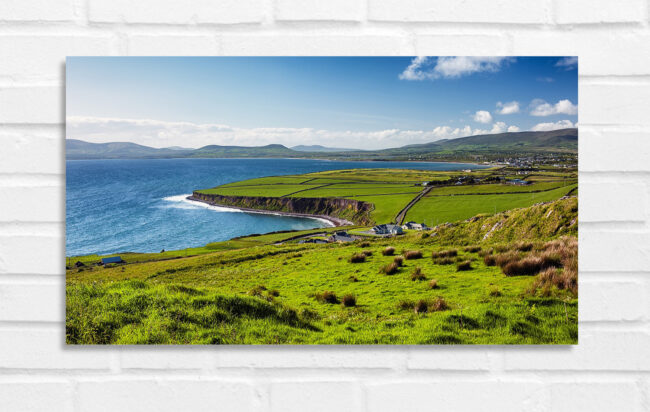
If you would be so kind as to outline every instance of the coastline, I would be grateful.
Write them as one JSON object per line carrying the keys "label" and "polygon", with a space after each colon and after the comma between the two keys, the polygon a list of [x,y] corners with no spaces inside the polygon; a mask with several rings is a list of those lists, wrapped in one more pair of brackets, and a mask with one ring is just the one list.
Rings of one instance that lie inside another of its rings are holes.
{"label": "coastline", "polygon": [[273,215],[308,218],[318,220],[329,222],[333,227],[352,226],[355,224],[347,220],[326,215],[319,215],[296,213],[259,209],[243,208],[220,204],[212,202],[208,202],[194,197],[192,195],[185,197],[188,201],[201,203],[226,209],[230,209],[246,213]]}

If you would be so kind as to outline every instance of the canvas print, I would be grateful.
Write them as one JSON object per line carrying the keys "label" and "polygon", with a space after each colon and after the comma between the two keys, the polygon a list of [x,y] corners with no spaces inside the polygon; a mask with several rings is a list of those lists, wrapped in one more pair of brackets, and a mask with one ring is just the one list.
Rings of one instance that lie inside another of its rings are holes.
{"label": "canvas print", "polygon": [[66,340],[68,344],[273,344],[578,344],[578,57],[512,57],[419,57],[68,57],[66,64]]}

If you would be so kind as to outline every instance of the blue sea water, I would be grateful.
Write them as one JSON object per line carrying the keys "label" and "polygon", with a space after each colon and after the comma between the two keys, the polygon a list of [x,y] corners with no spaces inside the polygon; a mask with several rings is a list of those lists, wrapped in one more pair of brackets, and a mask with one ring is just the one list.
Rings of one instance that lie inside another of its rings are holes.
{"label": "blue sea water", "polygon": [[454,170],[480,167],[476,165],[445,163],[383,162],[345,162],[303,159],[142,159],[138,160],[70,160],[66,162],[66,255],[71,256],[94,253],[145,252],[158,252],[162,249],[170,250],[201,246],[211,242],[227,240],[238,236],[282,230],[317,228],[328,226],[327,222],[315,219],[245,213],[229,209],[211,208],[184,200],[192,191],[250,178],[352,168],[400,168],[434,170]]}

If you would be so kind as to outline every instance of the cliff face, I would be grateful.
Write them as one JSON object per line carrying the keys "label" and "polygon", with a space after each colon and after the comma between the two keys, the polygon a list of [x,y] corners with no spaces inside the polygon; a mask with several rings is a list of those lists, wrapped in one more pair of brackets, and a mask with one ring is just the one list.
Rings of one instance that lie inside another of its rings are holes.
{"label": "cliff face", "polygon": [[324,215],[348,220],[356,224],[369,225],[373,223],[370,213],[374,206],[370,203],[352,199],[338,198],[295,198],[271,197],[227,196],[194,192],[192,198],[211,204],[236,207],[240,208],[315,215]]}

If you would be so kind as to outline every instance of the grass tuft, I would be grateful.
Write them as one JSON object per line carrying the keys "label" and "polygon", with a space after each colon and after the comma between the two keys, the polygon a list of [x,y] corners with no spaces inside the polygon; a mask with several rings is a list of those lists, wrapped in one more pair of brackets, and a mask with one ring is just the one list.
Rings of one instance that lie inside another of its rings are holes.
{"label": "grass tuft", "polygon": [[365,262],[366,258],[366,255],[363,253],[356,253],[352,255],[349,260],[350,263],[360,263]]}
{"label": "grass tuft", "polygon": [[342,297],[342,305],[345,307],[352,307],[356,306],[357,300],[355,295],[353,294],[347,294]]}
{"label": "grass tuft", "polygon": [[380,269],[380,273],[384,273],[388,275],[391,275],[397,273],[399,269],[399,265],[395,262],[391,262]]}
{"label": "grass tuft", "polygon": [[406,260],[419,259],[423,257],[422,252],[419,250],[407,250],[409,251],[404,251],[403,255]]}
{"label": "grass tuft", "polygon": [[416,267],[412,273],[411,276],[411,280],[414,281],[418,280],[419,281],[426,280],[426,277],[424,273],[422,273],[422,271],[420,267]]}
{"label": "grass tuft", "polygon": [[393,256],[395,252],[395,248],[391,246],[387,246],[382,252],[383,255],[386,256]]}
{"label": "grass tuft", "polygon": [[314,294],[314,298],[318,301],[324,303],[334,304],[339,303],[339,301],[335,293],[330,291],[324,290],[326,291],[321,292],[317,292]]}
{"label": "grass tuft", "polygon": [[457,271],[468,271],[473,269],[472,264],[471,266],[471,261],[465,261],[458,263],[456,266]]}

